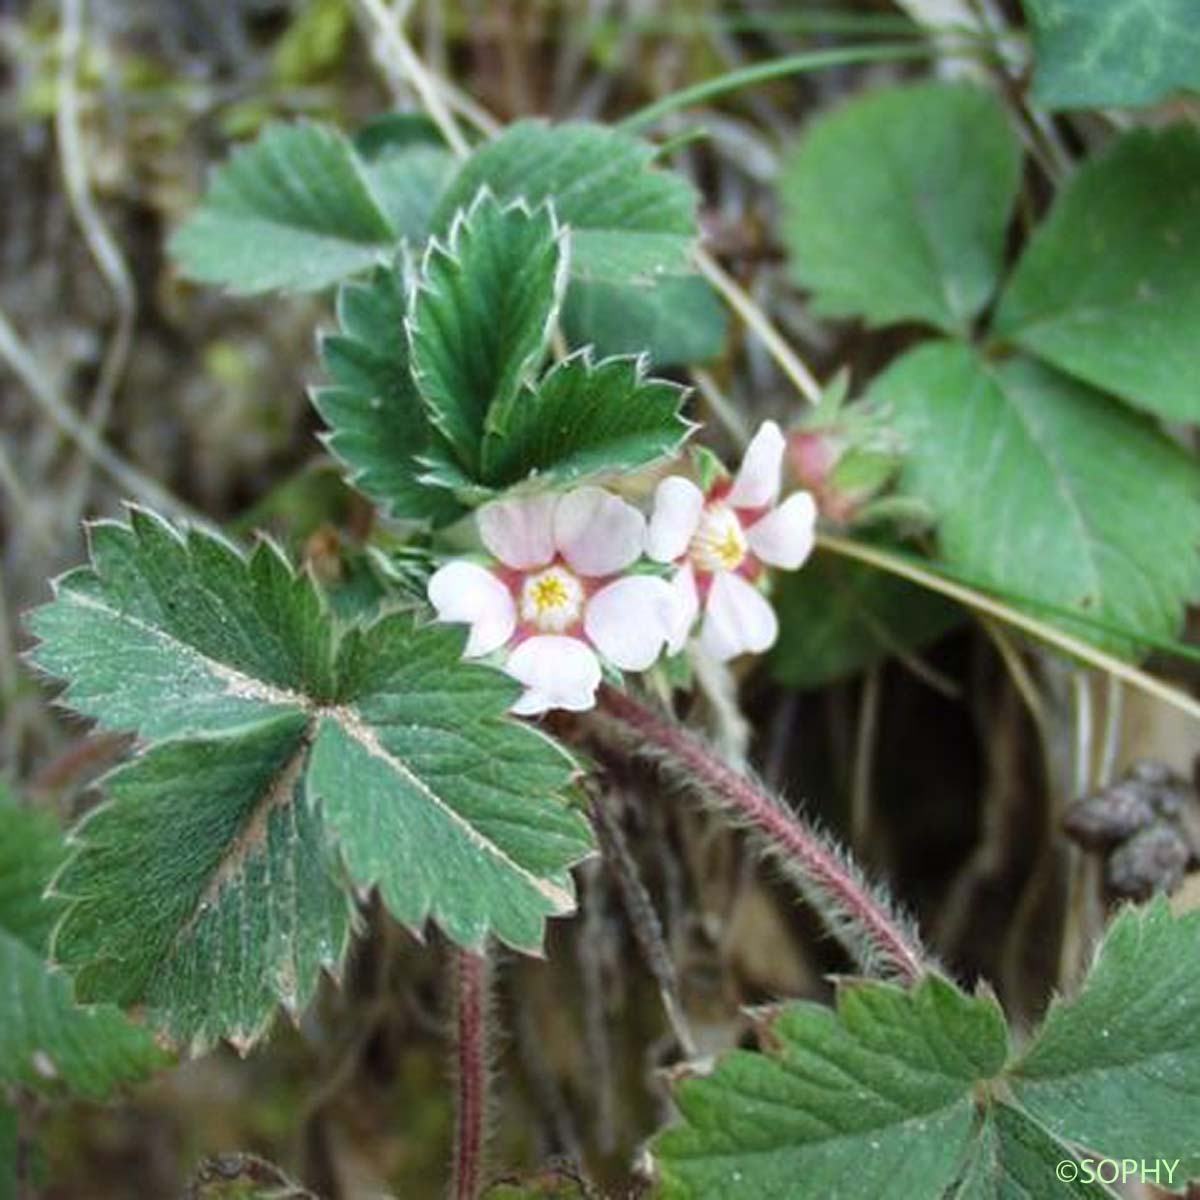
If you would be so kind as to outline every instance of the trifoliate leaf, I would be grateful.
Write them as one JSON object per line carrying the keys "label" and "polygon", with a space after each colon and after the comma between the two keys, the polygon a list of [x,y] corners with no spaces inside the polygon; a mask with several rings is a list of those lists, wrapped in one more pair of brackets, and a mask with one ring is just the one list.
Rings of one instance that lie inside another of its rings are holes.
{"label": "trifoliate leaf", "polygon": [[[150,1036],[109,1005],[83,1009],[74,1002],[69,980],[47,968],[45,957],[49,927],[61,912],[61,904],[43,896],[52,874],[62,861],[65,849],[61,835],[48,817],[37,811],[20,808],[0,790],[0,981],[0,1085],[16,1085],[52,1092],[63,1088],[91,1098],[101,1098],[119,1084],[144,1078],[169,1061]],[[0,1145],[0,1165],[5,1161]]]}
{"label": "trifoliate leaf", "polygon": [[348,470],[347,481],[370,497],[391,516],[446,525],[461,516],[464,510],[450,491],[430,485],[420,457],[438,436],[432,430],[412,377],[404,319],[406,307],[403,274],[399,265],[378,268],[366,283],[345,284],[339,292],[337,309],[339,332],[322,337],[320,346],[322,362],[333,383],[314,390],[311,400],[329,427],[326,444]]}
{"label": "trifoliate leaf", "polygon": [[306,802],[303,790],[310,733],[306,714],[297,712],[223,733],[163,742],[108,776],[104,784],[111,799],[83,822],[75,836],[79,849],[55,881],[56,890],[69,907],[52,945],[55,959],[73,973],[79,998],[147,1006],[151,1017],[171,1039],[200,1051],[223,1037],[244,1052],[267,1031],[279,1004],[297,1016],[311,999],[322,969],[337,972],[347,948],[352,913],[346,892],[332,870],[327,835],[318,811]]}
{"label": "trifoliate leaf", "polygon": [[571,270],[576,277],[616,282],[647,281],[662,273],[686,274],[696,234],[696,193],[681,176],[651,168],[656,149],[643,141],[599,125],[573,123],[551,126],[539,121],[521,121],[475,151],[460,170],[440,204],[434,225],[448,230],[456,212],[470,204],[484,185],[502,200],[524,199],[531,207],[550,199],[559,220],[571,230]]}
{"label": "trifoliate leaf", "polygon": [[589,826],[563,800],[573,760],[540,733],[505,716],[519,685],[491,667],[461,661],[464,631],[450,626],[419,626],[412,614],[396,613],[345,634],[335,626],[313,584],[264,543],[248,558],[211,533],[179,533],[158,518],[136,509],[128,527],[106,522],[92,531],[94,562],[61,580],[56,600],[33,615],[39,665],[71,681],[67,696],[83,713],[157,741],[106,780],[111,799],[80,825],[76,851],[57,879],[67,909],[55,939],[54,954],[74,975],[80,997],[142,1006],[169,1037],[199,1047],[225,1036],[243,1049],[264,1032],[278,1003],[298,1011],[312,995],[321,969],[336,970],[344,954],[350,921],[349,884],[375,885],[398,918],[416,927],[431,917],[452,940],[478,947],[490,933],[523,950],[540,946],[546,916],[568,911],[574,902],[568,868],[591,849]]}
{"label": "trifoliate leaf", "polygon": [[1109,928],[1097,959],[1076,997],[1053,1004],[1044,1024],[1012,1070],[1012,1089],[1018,1100],[1054,1134],[1114,1158],[1181,1159],[1173,1185],[1200,1174],[1200,1136],[1197,1124],[1200,1096],[1200,911],[1176,919],[1161,899],[1143,909],[1125,908]]}
{"label": "trifoliate leaf", "polygon": [[574,891],[568,868],[591,851],[590,830],[582,815],[565,807],[557,795],[568,785],[572,762],[555,744],[531,728],[502,718],[520,688],[501,672],[461,661],[462,632],[445,626],[418,627],[410,614],[397,613],[345,641],[340,664],[345,696],[336,713],[318,717],[309,787],[328,815],[351,873],[362,885],[377,884],[386,905],[401,922],[418,929],[429,916],[458,944],[479,947],[491,931],[508,944],[530,951],[540,947],[545,918],[574,910]]}
{"label": "trifoliate leaf", "polygon": [[[1200,588],[1200,470],[1191,458],[1139,416],[1089,388],[1038,363],[1017,358],[988,362],[966,345],[933,342],[905,355],[877,380],[871,396],[888,408],[909,452],[900,480],[902,491],[924,502],[936,514],[940,556],[974,582],[1007,594],[1009,599],[1039,601],[1154,639],[1175,635],[1186,604]],[[1032,610],[1079,636],[1126,654],[1140,648],[1095,624],[1074,621],[1035,606]]]}
{"label": "trifoliate leaf", "polygon": [[451,444],[461,464],[472,474],[479,470],[481,444],[485,430],[504,430],[521,388],[543,360],[566,283],[567,257],[565,236],[548,204],[532,210],[520,201],[505,206],[485,190],[455,219],[446,244],[431,243],[410,308],[408,321],[413,372],[431,422]]}
{"label": "trifoliate leaf", "polygon": [[598,280],[573,280],[568,289],[562,316],[563,329],[571,346],[591,346],[598,356],[645,353],[656,368],[709,362],[722,354],[727,334],[726,312],[710,285],[698,275],[665,276],[650,284],[624,284]]}
{"label": "trifoliate leaf", "polygon": [[1200,326],[1200,131],[1180,125],[1163,131],[1138,130],[1122,138],[1106,152],[1083,166],[1064,188],[1050,214],[1032,238],[1001,301],[995,321],[995,335],[1017,344],[1077,377],[1161,416],[1200,422],[1200,362],[1196,331]]}
{"label": "trifoliate leaf", "polygon": [[660,1136],[655,1146],[664,1200],[706,1200],[710,1197],[754,1196],[757,1200],[791,1200],[798,1195],[873,1200],[880,1196],[939,1197],[956,1180],[975,1133],[975,1085],[1000,1071],[1007,1051],[1007,1028],[998,1006],[991,998],[970,998],[939,977],[925,977],[910,993],[890,984],[859,983],[840,989],[836,1013],[813,1003],[790,1004],[768,1024],[764,1053],[737,1051],[724,1057],[710,1077],[685,1080],[675,1092],[684,1123]]}
{"label": "trifoliate leaf", "polygon": [[962,609],[930,591],[873,568],[819,551],[799,572],[780,573],[774,582],[773,601],[780,620],[780,638],[771,652],[771,671],[778,680],[794,688],[813,689],[855,674],[894,655],[923,647],[945,634],[964,618]]}
{"label": "trifoliate leaf", "polygon": [[609,358],[595,364],[586,350],[560,361],[532,388],[525,389],[509,408],[506,427],[488,434],[483,449],[483,478],[493,485],[515,484],[533,474],[548,484],[561,485],[598,473],[633,470],[676,453],[691,428],[679,413],[685,392],[677,384],[644,376],[644,360],[628,357]]}
{"label": "trifoliate leaf", "polygon": [[994,1103],[982,1118],[964,1175],[947,1196],[946,1200],[1059,1200],[1115,1200],[1114,1194],[1077,1161],[1076,1155],[1023,1112],[1004,1103]]}
{"label": "trifoliate leaf", "polygon": [[1033,91],[1034,101],[1048,109],[1149,105],[1166,98],[1178,90],[1200,91],[1200,34],[1193,0],[1022,0],[1033,35],[1036,66]]}
{"label": "trifoliate leaf", "polygon": [[396,242],[401,231],[389,216],[390,209],[376,192],[366,168],[347,139],[331,127],[307,124],[268,126],[255,143],[237,150],[215,175],[199,209],[174,233],[169,248],[187,277],[203,282],[224,284],[235,292],[254,293],[280,289],[309,290],[320,288],[372,265]]}
{"label": "trifoliate leaf", "polygon": [[836,317],[861,316],[874,325],[916,319],[954,333],[966,329],[994,291],[1002,263],[1005,231],[1019,179],[1021,150],[1002,107],[991,92],[970,85],[934,82],[876,91],[854,100],[814,123],[788,162],[780,187],[784,213],[784,235],[797,282],[813,291],[817,311]]}

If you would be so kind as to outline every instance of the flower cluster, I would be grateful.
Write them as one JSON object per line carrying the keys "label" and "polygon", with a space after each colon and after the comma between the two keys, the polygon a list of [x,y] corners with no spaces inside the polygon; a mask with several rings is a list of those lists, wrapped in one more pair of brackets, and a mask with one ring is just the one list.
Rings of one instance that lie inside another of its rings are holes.
{"label": "flower cluster", "polygon": [[664,652],[679,653],[702,612],[698,639],[710,655],[723,660],[769,648],[778,634],[777,618],[762,589],[766,568],[797,569],[813,546],[816,506],[808,493],[795,493],[779,504],[785,441],[777,425],[766,421],[751,442],[736,478],[721,477],[706,492],[685,476],[669,476],[658,485],[649,522],[637,508],[601,488],[585,486],[566,493],[513,498],[485,504],[477,513],[480,537],[493,559],[486,565],[461,558],[444,565],[432,577],[427,591],[440,620],[464,623],[471,627],[464,654],[471,658],[503,653],[504,669],[526,688],[512,710],[527,716],[558,708],[580,712],[593,706],[604,663],[626,671],[646,671]]}

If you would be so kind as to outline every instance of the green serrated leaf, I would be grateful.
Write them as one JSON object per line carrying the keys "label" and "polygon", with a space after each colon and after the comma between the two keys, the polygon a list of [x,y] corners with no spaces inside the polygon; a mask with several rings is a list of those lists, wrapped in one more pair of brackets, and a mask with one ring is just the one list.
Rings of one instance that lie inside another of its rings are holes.
{"label": "green serrated leaf", "polygon": [[[19,807],[0,793],[0,981],[0,1086],[15,1085],[51,1092],[64,1089],[92,1098],[101,1098],[120,1084],[144,1078],[169,1061],[150,1036],[109,1005],[86,1009],[76,1006],[68,979],[51,972],[44,961],[49,928],[61,911],[60,904],[43,896],[51,876],[66,854],[61,833],[43,813]],[[0,1172],[5,1158],[0,1152]]]}
{"label": "green serrated leaf", "polygon": [[111,799],[84,821],[75,835],[78,850],[55,881],[55,890],[69,907],[52,945],[55,959],[73,973],[79,998],[146,1006],[151,1019],[173,1040],[198,1052],[224,1037],[243,1052],[266,1032],[280,1004],[296,1017],[310,1001],[322,970],[337,973],[348,945],[352,911],[345,891],[331,869],[328,841],[319,813],[304,801],[303,784],[309,734],[307,718],[299,712],[218,735],[163,742],[108,776],[104,784]]}
{"label": "green serrated leaf", "polygon": [[1164,899],[1141,909],[1126,907],[1111,924],[1096,960],[1077,996],[1053,1003],[1044,1024],[1010,1073],[1013,1093],[1028,1110],[1058,1136],[1115,1158],[1180,1159],[1174,1185],[1200,1173],[1200,1040],[1200,911],[1175,919]]}
{"label": "green serrated leaf", "polygon": [[676,453],[692,428],[680,414],[685,390],[669,381],[644,377],[644,359],[617,357],[594,362],[586,350],[558,362],[533,388],[526,389],[511,406],[505,430],[490,433],[483,444],[482,477],[493,486],[513,485],[532,475],[548,485],[563,485],[598,473],[630,471]]}
{"label": "green serrated leaf", "polygon": [[962,609],[929,591],[899,578],[831,554],[818,552],[799,572],[780,574],[774,584],[773,601],[780,620],[780,638],[771,653],[771,671],[778,680],[794,688],[813,689],[855,674],[899,652],[918,649],[938,639],[962,620]]}
{"label": "green serrated leaf", "polygon": [[[888,409],[909,453],[899,481],[903,492],[927,504],[936,515],[941,558],[984,586],[1070,610],[1156,638],[1173,637],[1200,583],[1200,470],[1192,459],[1140,417],[1102,395],[1038,363],[1021,359],[986,361],[965,344],[931,343],[905,355],[876,381],[870,396]],[[1123,654],[1138,649],[1087,624],[1047,616],[1081,637]]]}
{"label": "green serrated leaf", "polygon": [[142,1005],[168,1036],[200,1048],[223,1036],[243,1050],[265,1031],[278,1004],[297,1012],[312,995],[321,969],[336,970],[345,950],[350,922],[349,884],[337,865],[331,830],[341,837],[340,854],[359,888],[376,884],[397,917],[417,927],[429,916],[454,940],[477,947],[491,933],[524,950],[540,947],[546,916],[568,911],[574,902],[568,868],[591,849],[589,826],[563,800],[573,761],[540,733],[505,716],[520,686],[492,667],[461,661],[464,632],[449,626],[418,627],[412,614],[397,613],[340,636],[313,583],[264,543],[248,559],[210,533],[180,534],[150,514],[134,510],[130,527],[108,524],[93,532],[94,563],[67,576],[55,601],[34,614],[38,663],[72,681],[67,696],[86,714],[159,740],[106,779],[111,799],[81,825],[77,851],[56,880],[66,909],[53,946],[84,999]]}
{"label": "green serrated leaf", "polygon": [[532,210],[521,201],[505,205],[484,189],[454,221],[446,245],[431,243],[410,308],[408,324],[413,372],[431,422],[442,433],[469,474],[478,473],[484,431],[503,432],[521,389],[543,360],[565,287],[567,264],[565,236],[548,204]]}
{"label": "green serrated leaf", "polygon": [[479,189],[485,185],[502,200],[522,198],[531,205],[552,200],[557,218],[571,230],[571,270],[575,277],[623,282],[652,279],[661,273],[687,274],[696,235],[696,193],[681,176],[651,168],[656,150],[644,141],[599,125],[570,123],[554,126],[531,120],[517,123],[471,154],[440,204],[435,225],[446,230],[457,210],[471,203]]}
{"label": "green serrated leaf", "polygon": [[1150,105],[1180,90],[1200,91],[1200,32],[1193,0],[1022,0],[1033,34],[1036,65],[1033,94],[1036,103],[1048,109]]}
{"label": "green serrated leaf", "polygon": [[664,1200],[746,1195],[761,1200],[793,1200],[799,1194],[853,1200],[885,1196],[938,1197],[955,1181],[972,1140],[975,1117],[974,1085],[1000,1071],[1007,1051],[1007,1029],[997,1003],[986,997],[969,997],[938,977],[926,977],[910,993],[888,984],[859,983],[840,989],[836,1013],[809,1002],[788,1005],[768,1026],[765,1053],[737,1051],[723,1058],[711,1077],[686,1080],[675,1093],[684,1123],[660,1136],[655,1145]]}
{"label": "green serrated leaf", "polygon": [[348,470],[348,481],[374,500],[392,517],[432,522],[436,527],[450,523],[465,511],[449,490],[429,486],[420,457],[435,439],[412,376],[404,320],[406,307],[403,271],[399,265],[378,268],[366,283],[345,284],[339,292],[337,309],[339,332],[320,339],[322,362],[333,383],[313,391],[312,402],[329,427],[326,444]]}
{"label": "green serrated leaf", "polygon": [[337,715],[319,718],[309,784],[328,816],[351,874],[363,885],[377,884],[390,911],[404,924],[418,929],[429,916],[458,944],[480,947],[490,931],[514,947],[533,951],[540,946],[545,918],[573,911],[574,894],[568,868],[591,851],[588,822],[557,798],[571,778],[572,762],[555,744],[530,727],[503,719],[519,688],[500,672],[461,661],[462,632],[445,626],[417,626],[412,615],[398,613],[347,639],[341,660],[344,694]]}
{"label": "green serrated leaf", "polygon": [[1196,348],[1196,331],[1200,324],[1200,131],[1185,125],[1161,131],[1137,130],[1118,140],[1108,151],[1084,165],[1063,190],[1049,216],[1031,240],[999,305],[994,331],[998,338],[1015,343],[1070,373],[1154,413],[1181,420],[1200,421],[1200,356]]}
{"label": "green serrated leaf", "polygon": [[[1052,1136],[1026,1114],[1004,1103],[995,1103],[983,1119],[963,1177],[947,1196],[947,1200],[1059,1200],[1112,1200],[1114,1194],[1102,1183],[1087,1179],[1087,1173],[1078,1163],[1075,1153]],[[1060,1174],[1058,1169],[1062,1163],[1074,1164],[1074,1170]]]}
{"label": "green serrated leaf", "polygon": [[991,92],[971,85],[935,82],[875,91],[852,101],[815,122],[789,160],[780,187],[784,213],[784,235],[797,282],[813,291],[817,311],[833,317],[861,316],[874,325],[915,319],[951,332],[963,332],[991,297],[1002,265],[1005,231],[1020,176],[1020,148],[1002,107]]}
{"label": "green serrated leaf", "polygon": [[269,125],[253,144],[241,148],[217,171],[199,209],[175,232],[170,242],[171,253],[187,276],[201,282],[224,284],[235,292],[256,293],[278,289],[317,290],[374,264],[395,242],[398,234],[351,143],[333,127],[304,123]]}
{"label": "green serrated leaf", "polygon": [[562,316],[563,328],[570,346],[591,345],[598,356],[645,353],[654,365],[660,368],[708,362],[719,357],[724,349],[728,326],[725,309],[709,284],[701,276],[666,276],[649,285],[613,283],[601,280],[573,280],[568,289]]}
{"label": "green serrated leaf", "polygon": [[264,541],[246,561],[235,547],[215,534],[193,529],[184,536],[151,512],[133,507],[129,526],[105,520],[90,527],[91,566],[70,571],[57,582],[55,602],[33,612],[28,625],[40,641],[32,660],[48,674],[71,681],[63,698],[76,710],[115,730],[137,729],[147,739],[236,728],[293,710],[302,695],[327,696],[332,692],[332,630],[310,579],[294,574],[278,550]]}

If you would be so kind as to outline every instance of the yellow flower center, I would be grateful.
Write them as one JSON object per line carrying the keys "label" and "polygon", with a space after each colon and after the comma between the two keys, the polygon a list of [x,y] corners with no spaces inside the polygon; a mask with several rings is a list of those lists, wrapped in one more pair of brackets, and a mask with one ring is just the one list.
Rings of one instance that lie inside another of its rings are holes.
{"label": "yellow flower center", "polygon": [[707,506],[704,510],[698,526],[689,546],[689,555],[696,568],[703,572],[734,571],[742,564],[748,552],[748,544],[740,521],[735,512],[725,504],[718,503]]}
{"label": "yellow flower center", "polygon": [[578,621],[582,613],[584,597],[584,589],[578,578],[563,566],[552,566],[534,575],[527,576],[522,586],[519,605],[521,618],[542,633],[563,633]]}

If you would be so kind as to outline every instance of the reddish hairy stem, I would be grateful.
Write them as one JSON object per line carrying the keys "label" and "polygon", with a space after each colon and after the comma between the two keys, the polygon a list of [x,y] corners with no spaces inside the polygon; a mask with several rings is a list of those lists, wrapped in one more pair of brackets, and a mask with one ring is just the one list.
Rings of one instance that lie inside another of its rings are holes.
{"label": "reddish hairy stem", "polygon": [[631,733],[637,742],[681,768],[683,776],[711,795],[766,841],[772,851],[833,903],[846,922],[891,974],[909,983],[932,969],[921,948],[880,900],[828,843],[753,781],[723,762],[702,740],[687,729],[625,693],[606,685],[601,691],[600,710]]}
{"label": "reddish hairy stem", "polygon": [[454,1165],[451,1193],[452,1200],[476,1200],[481,1190],[487,1110],[488,1053],[487,1040],[487,1018],[489,965],[486,952],[476,953],[462,949],[454,949],[452,967],[454,986],[457,1092]]}

